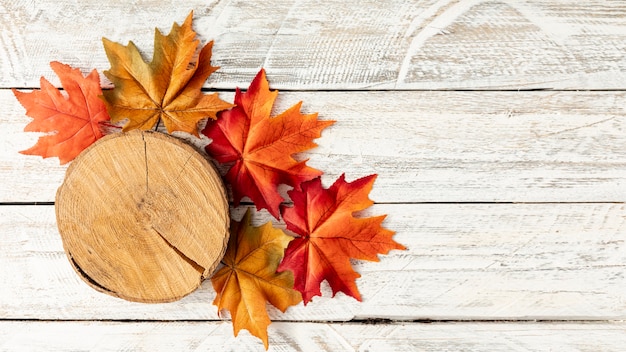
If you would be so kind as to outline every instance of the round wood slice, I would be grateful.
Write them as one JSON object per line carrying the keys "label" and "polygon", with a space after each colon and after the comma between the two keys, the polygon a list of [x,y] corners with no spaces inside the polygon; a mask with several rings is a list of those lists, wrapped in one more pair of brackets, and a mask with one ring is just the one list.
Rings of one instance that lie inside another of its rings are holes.
{"label": "round wood slice", "polygon": [[106,136],[81,153],[68,168],[65,179],[56,196],[56,209],[57,223],[66,253],[74,268],[86,282],[97,290],[132,301],[149,302],[167,302],[179,299],[196,289],[204,278],[212,274],[225,252],[229,235],[229,209],[224,186],[219,175],[211,163],[191,146],[176,138],[157,132],[133,131]]}

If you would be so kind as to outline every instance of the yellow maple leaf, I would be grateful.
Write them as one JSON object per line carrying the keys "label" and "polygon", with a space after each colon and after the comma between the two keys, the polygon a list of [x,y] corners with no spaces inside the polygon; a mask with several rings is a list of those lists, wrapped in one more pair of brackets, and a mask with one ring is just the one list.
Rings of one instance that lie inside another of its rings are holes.
{"label": "yellow maple leaf", "polygon": [[267,301],[283,312],[290,306],[298,303],[302,300],[300,292],[293,289],[294,279],[291,271],[275,272],[282,258],[285,248],[292,239],[281,230],[274,228],[270,222],[258,227],[254,227],[250,225],[251,214],[249,209],[240,222],[231,222],[230,237],[226,253],[222,261],[224,265],[212,278],[212,284],[217,293],[214,303],[219,310],[226,309],[231,313],[235,337],[241,329],[247,329],[253,335],[263,340],[266,350],[268,346],[267,326],[271,323],[266,308]]}
{"label": "yellow maple leaf", "polygon": [[220,99],[217,94],[203,94],[201,90],[202,86],[211,73],[219,68],[210,65],[212,42],[208,43],[198,53],[197,49],[199,44],[192,26],[193,13],[190,13],[181,27],[176,22],[167,36],[155,29],[154,53],[152,61],[148,63],[144,61],[138,49],[132,41],[125,46],[103,38],[104,47],[112,68],[103,74],[113,83],[115,88],[103,92],[104,100],[113,123],[128,119],[128,123],[123,126],[123,131],[135,129],[149,130],[162,121],[168,132],[183,131],[198,136],[197,127],[199,121],[205,118],[215,119],[217,112],[234,106]]}

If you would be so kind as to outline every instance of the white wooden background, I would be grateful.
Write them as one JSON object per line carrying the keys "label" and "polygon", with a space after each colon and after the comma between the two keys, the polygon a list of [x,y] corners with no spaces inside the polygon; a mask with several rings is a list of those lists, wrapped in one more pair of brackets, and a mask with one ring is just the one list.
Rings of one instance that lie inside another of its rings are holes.
{"label": "white wooden background", "polygon": [[[327,184],[344,171],[350,180],[372,173],[380,174],[371,196],[377,203],[369,214],[390,214],[384,225],[398,232],[395,239],[408,247],[408,251],[393,251],[378,263],[356,262],[363,303],[345,296],[317,298],[306,307],[299,305],[282,314],[272,309],[273,324],[269,326],[270,350],[341,351],[469,350],[512,351],[540,350],[623,351],[626,344],[626,136],[626,2],[618,0],[414,0],[364,1],[230,0],[131,0],[2,0],[0,7],[0,350],[85,351],[264,350],[261,342],[244,331],[234,339],[230,322],[217,317],[210,282],[179,302],[164,304],[131,303],[96,292],[81,281],[66,260],[56,227],[53,200],[66,168],[56,160],[17,154],[35,143],[38,134],[21,132],[28,120],[9,88],[27,90],[38,88],[40,75],[58,84],[47,63],[55,59],[86,71],[109,69],[100,38],[126,43],[131,39],[150,57],[155,26],[166,32],[174,21],[180,22],[194,9],[194,27],[203,41],[215,40],[213,63],[222,67],[205,85],[229,101],[236,86],[246,87],[257,71],[265,66],[272,87],[281,89],[277,111],[303,99],[303,110],[338,122],[323,133],[319,147],[306,154],[312,166],[325,170]],[[264,223],[269,217],[260,214],[255,221]]]}

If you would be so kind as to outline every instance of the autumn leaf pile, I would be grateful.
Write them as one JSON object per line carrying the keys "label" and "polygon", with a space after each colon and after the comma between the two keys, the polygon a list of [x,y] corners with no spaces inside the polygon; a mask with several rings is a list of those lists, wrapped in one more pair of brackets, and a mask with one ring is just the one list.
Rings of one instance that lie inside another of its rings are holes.
{"label": "autumn leaf pile", "polygon": [[[268,347],[267,326],[271,323],[265,306],[269,303],[284,312],[289,307],[303,301],[305,305],[321,294],[320,284],[327,281],[334,295],[339,292],[362,300],[355,281],[360,276],[351,266],[350,259],[377,261],[378,255],[405,248],[391,239],[394,232],[381,226],[385,216],[358,217],[354,214],[374,204],[368,196],[377,175],[371,175],[348,183],[343,175],[326,189],[320,178],[323,172],[307,165],[307,160],[297,160],[293,155],[315,148],[314,140],[335,121],[319,120],[317,114],[302,114],[301,102],[272,117],[272,111],[279,92],[270,90],[265,71],[261,69],[246,91],[236,90],[233,104],[221,100],[217,93],[205,94],[201,88],[209,76],[219,68],[211,66],[212,42],[201,47],[192,26],[192,13],[182,25],[174,24],[168,36],[155,31],[153,60],[147,63],[133,42],[124,45],[104,39],[103,45],[111,66],[104,74],[115,88],[102,91],[98,73],[94,70],[84,77],[79,70],[54,61],[50,66],[59,77],[64,93],[42,77],[40,90],[27,93],[14,90],[15,95],[33,120],[25,127],[25,131],[44,132],[35,145],[21,153],[48,157],[57,156],[62,165],[71,161],[83,150],[107,133],[164,128],[169,133],[180,131],[199,138],[199,132],[210,139],[205,153],[228,169],[223,179],[231,189],[235,208],[243,200],[250,199],[258,211],[264,209],[277,219],[285,222],[289,235],[269,222],[257,228],[251,225],[252,210],[248,210],[240,221],[231,221],[230,240],[221,267],[211,278],[216,294],[214,302],[219,311],[229,310],[236,336],[241,329],[247,329]],[[288,199],[282,199],[279,185],[289,185]],[[200,131],[198,126],[207,119],[205,127]]]}

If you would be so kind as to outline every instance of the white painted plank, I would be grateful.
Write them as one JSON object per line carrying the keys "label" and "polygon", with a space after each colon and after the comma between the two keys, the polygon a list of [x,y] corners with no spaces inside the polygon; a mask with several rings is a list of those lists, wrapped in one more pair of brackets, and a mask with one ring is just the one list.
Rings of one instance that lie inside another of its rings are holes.
{"label": "white painted plank", "polygon": [[222,88],[245,86],[263,65],[274,78],[275,87],[295,89],[510,89],[533,88],[586,89],[622,89],[626,87],[626,4],[620,1],[516,0],[491,1],[483,0],[456,1],[448,0],[335,1],[327,2],[284,0],[271,1],[249,0],[218,1],[188,0],[183,7],[177,1],[100,1],[46,0],[31,2],[8,0],[0,3],[0,87],[36,87],[41,75],[52,76],[47,63],[57,60],[88,70],[96,68],[101,71],[109,68],[101,43],[102,37],[125,43],[132,39],[148,56],[152,51],[153,30],[155,26],[167,32],[174,21],[182,22],[190,10],[195,10],[195,27],[202,40],[216,39],[214,63],[222,67],[208,82],[207,87]]}
{"label": "white painted plank", "polygon": [[[408,251],[393,251],[378,262],[354,261],[355,269],[363,275],[357,282],[363,297],[362,304],[341,294],[331,300],[328,287],[324,289],[324,297],[317,297],[307,306],[300,305],[290,308],[285,315],[272,309],[272,319],[304,321],[340,321],[375,318],[400,320],[431,319],[439,320],[472,319],[484,320],[513,319],[531,320],[538,319],[576,320],[626,319],[626,205],[622,204],[400,204],[396,205],[374,205],[369,214],[389,214],[384,226],[396,231],[395,239],[408,247]],[[147,304],[131,303],[99,293],[82,282],[67,262],[57,230],[53,206],[1,206],[0,214],[0,319],[105,319],[210,320],[219,319],[212,303],[214,293],[208,280],[197,291],[177,302],[166,304]],[[268,215],[255,215],[256,224],[267,221]],[[236,220],[242,215],[243,209],[238,209],[233,213]]]}
{"label": "white painted plank", "polygon": [[[357,324],[276,322],[269,326],[269,351],[470,351],[621,351],[626,341],[626,324],[608,322],[594,323],[435,323]],[[262,342],[244,331],[234,338],[230,322],[23,322],[5,321],[0,323],[0,350],[5,351],[169,351],[264,351]]]}
{"label": "white painted plank", "polygon": [[[324,131],[316,149],[301,156],[310,159],[310,165],[326,172],[324,180],[328,184],[344,172],[350,180],[374,173],[379,174],[371,197],[379,202],[624,202],[626,198],[626,93],[621,92],[291,92],[280,96],[276,111],[281,111],[303,99],[303,112],[320,112],[320,119],[334,119],[338,122]],[[36,142],[38,134],[22,132],[29,119],[10,91],[0,91],[0,104],[5,107],[0,117],[0,202],[34,202],[53,201],[57,189],[64,177],[65,167],[59,167],[57,158],[43,160],[39,157],[18,154],[19,150],[27,149]],[[232,100],[232,93],[223,93],[222,98]]]}
{"label": "white painted plank", "polygon": [[351,343],[356,351],[500,351],[621,351],[626,341],[626,326],[622,323],[541,323],[537,324],[519,323],[458,323],[454,324],[383,324],[379,325],[345,324],[331,326],[337,333]]}

